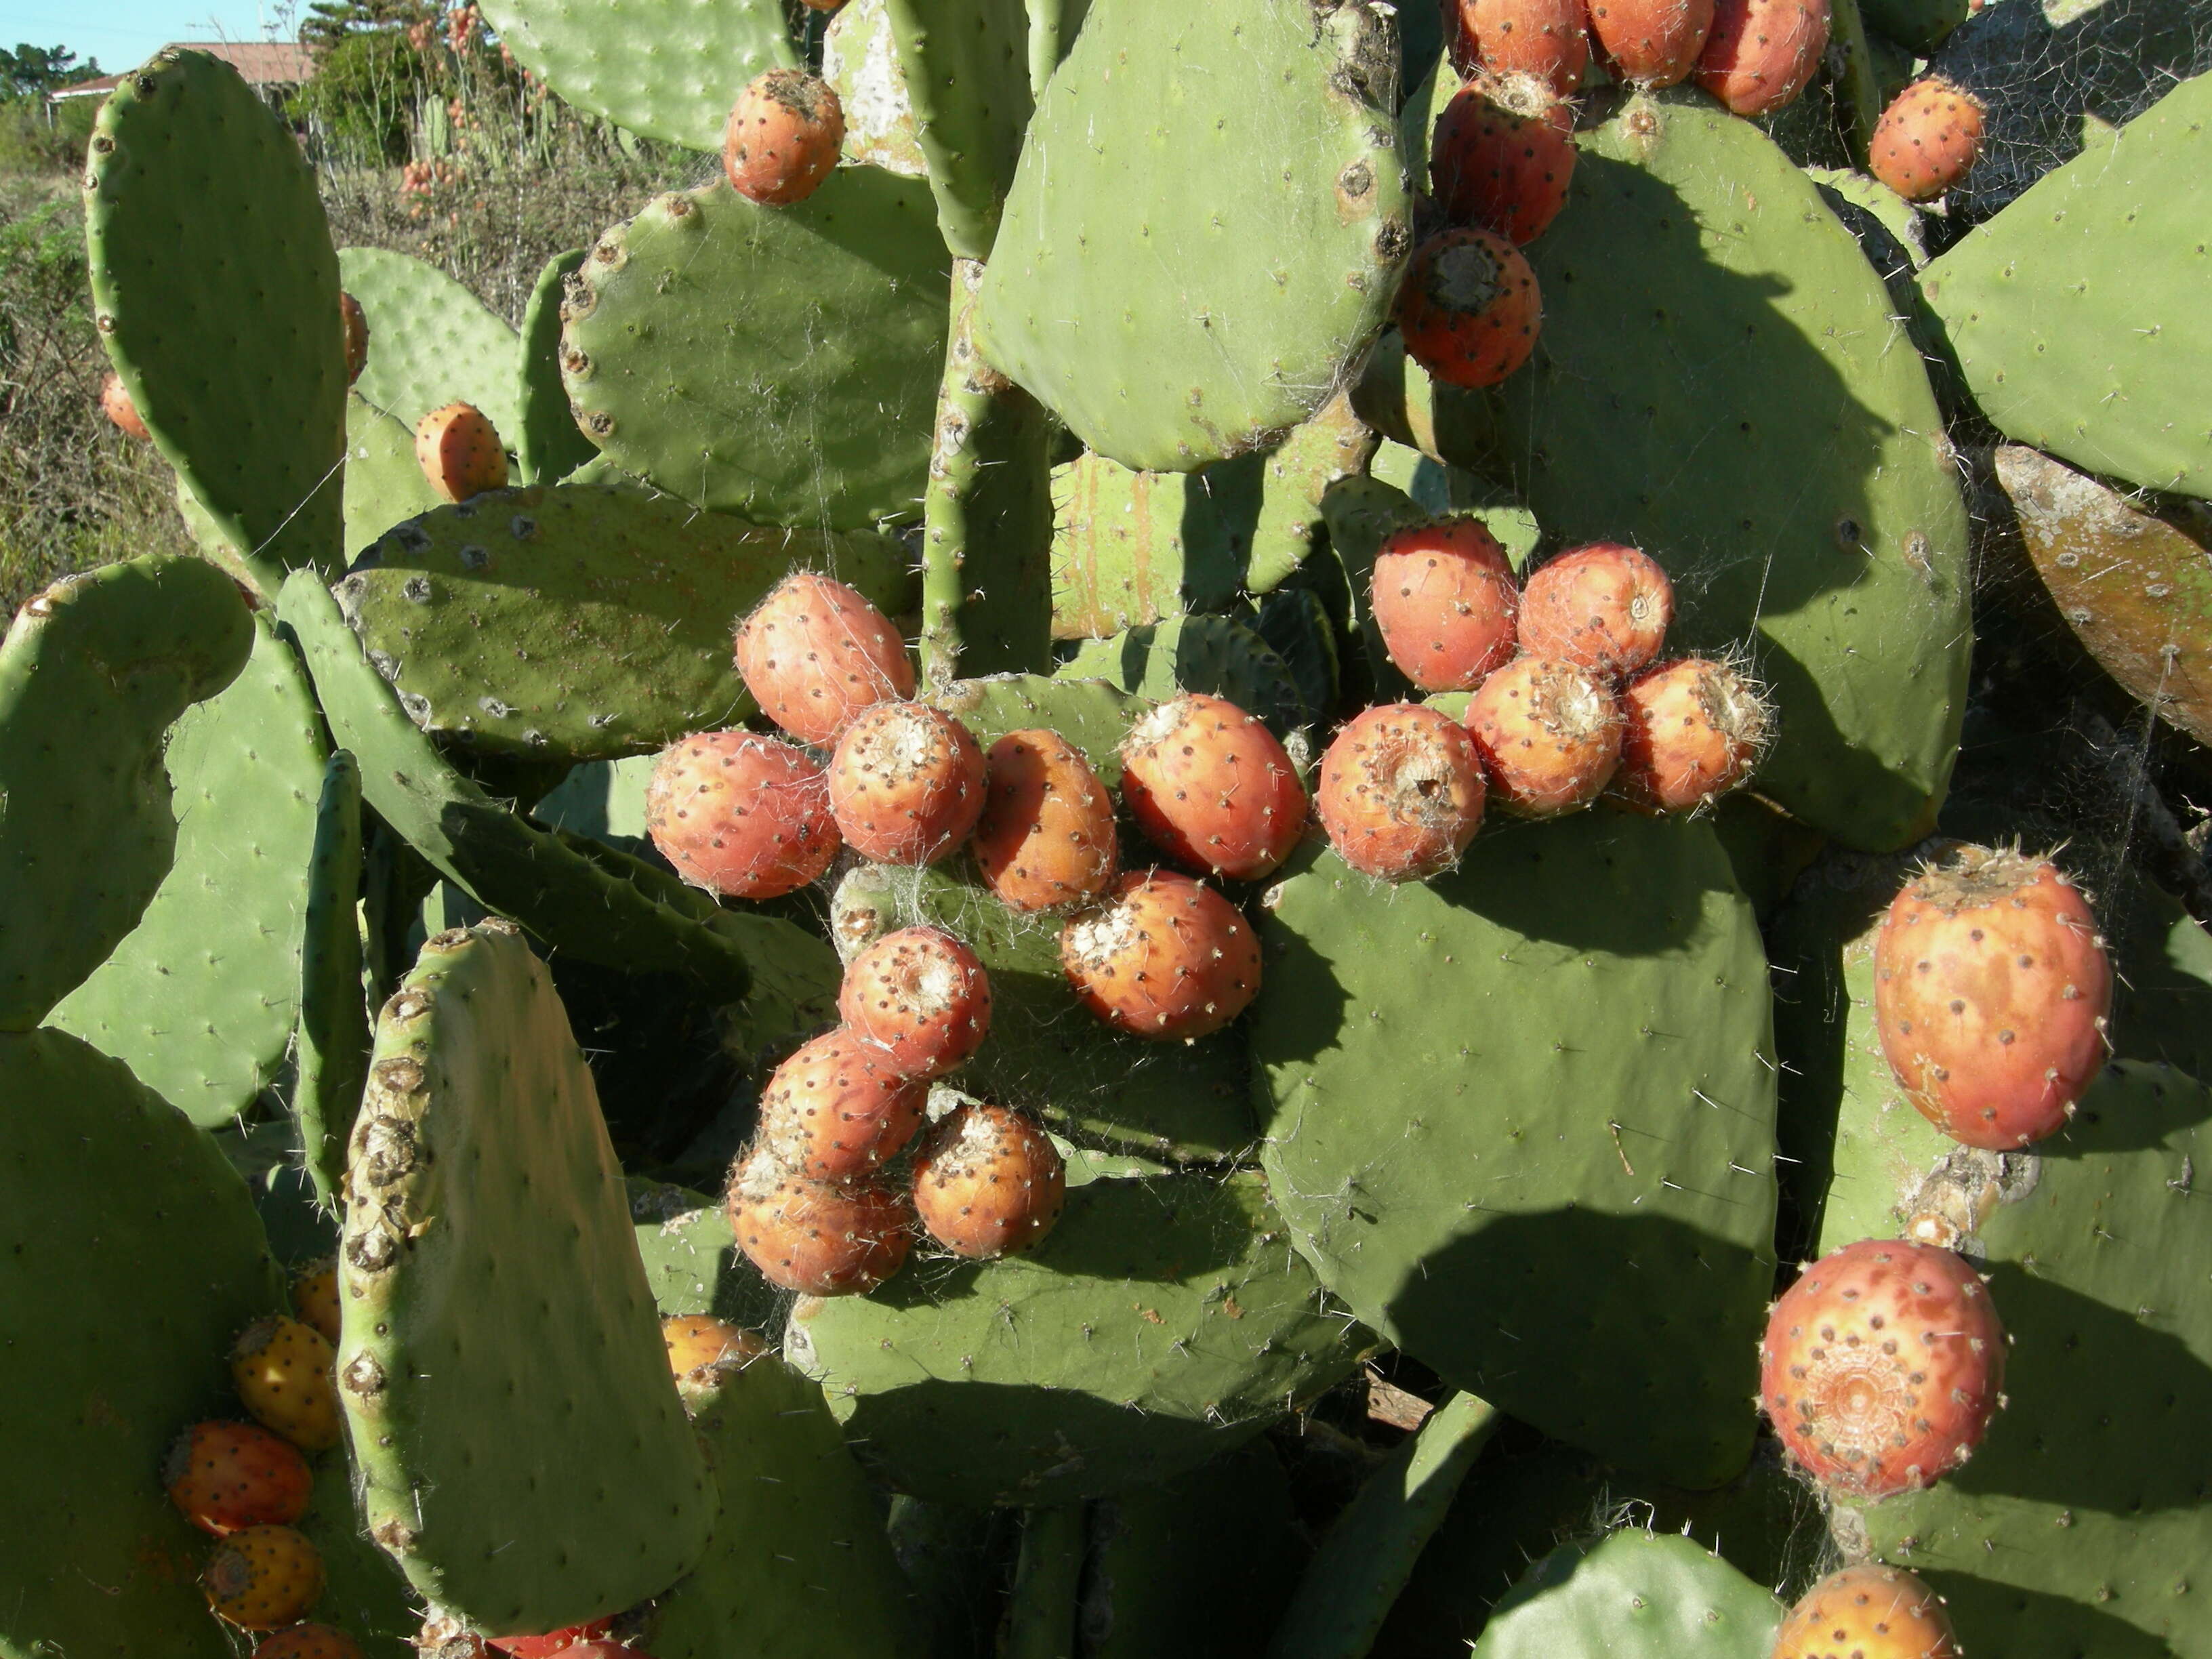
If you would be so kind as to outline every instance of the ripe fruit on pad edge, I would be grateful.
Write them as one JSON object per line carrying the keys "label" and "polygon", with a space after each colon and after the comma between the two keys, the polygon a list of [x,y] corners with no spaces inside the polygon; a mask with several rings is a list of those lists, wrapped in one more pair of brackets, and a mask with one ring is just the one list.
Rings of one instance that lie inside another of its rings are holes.
{"label": "ripe fruit on pad edge", "polygon": [[302,1454],[289,1440],[256,1424],[211,1421],[192,1425],[174,1440],[163,1458],[162,1480],[169,1497],[186,1519],[204,1531],[219,1537],[249,1526],[295,1523],[305,1514],[313,1496],[313,1475]]}
{"label": "ripe fruit on pad edge", "polygon": [[1562,95],[1574,92],[1587,68],[1589,52],[1585,0],[1445,0],[1453,60],[1465,76],[1479,67],[1492,73],[1520,72],[1540,77]]}
{"label": "ripe fruit on pad edge", "polygon": [[1878,1498],[1928,1486],[1966,1460],[2001,1401],[2006,1340],[1996,1310],[1972,1265],[1948,1249],[1877,1238],[1849,1244],[1812,1264],[1774,1305],[1761,1345],[1761,1405],[1792,1458],[1823,1483],[1859,1498]]}
{"label": "ripe fruit on pad edge", "polygon": [[948,857],[967,841],[985,805],[985,763],[982,751],[961,721],[922,702],[895,702],[875,704],[854,718],[839,739],[828,771],[830,809],[844,841],[865,856],[890,864],[926,865]]}
{"label": "ripe fruit on pad edge", "polygon": [[1522,647],[1532,653],[1565,659],[1613,679],[1638,673],[1656,659],[1674,617],[1674,603],[1671,581],[1655,559],[1636,548],[1616,543],[1594,543],[1563,550],[1547,560],[1523,580],[1518,629]]}
{"label": "ripe fruit on pad edge", "polygon": [[319,1553],[307,1537],[289,1526],[266,1525],[244,1528],[229,1535],[211,1554],[201,1575],[201,1584],[212,1612],[242,1629],[271,1631],[297,1622],[311,1608],[323,1590],[325,1572]]}
{"label": "ripe fruit on pad edge", "polygon": [[1436,121],[1429,166],[1433,194],[1450,224],[1489,230],[1522,246],[1540,236],[1565,204],[1575,163],[1571,108],[1538,76],[1511,74],[1471,82],[1453,95]]}
{"label": "ripe fruit on pad edge", "polygon": [[471,404],[456,402],[422,416],[416,429],[416,455],[425,478],[443,500],[459,504],[489,490],[504,488],[507,482],[507,463],[501,440],[489,419]]}
{"label": "ripe fruit on pad edge", "polygon": [[825,82],[800,70],[776,69],[758,76],[742,90],[726,124],[723,152],[725,174],[738,194],[763,205],[789,206],[810,197],[836,167],[846,127],[839,95]]}
{"label": "ripe fruit on pad edge", "polygon": [[1793,102],[1810,80],[1826,48],[1831,22],[1829,0],[1716,0],[1714,20],[1693,74],[1699,87],[1722,101],[1733,113],[1747,118],[1770,113]]}
{"label": "ripe fruit on pad edge", "polygon": [[1060,934],[1060,955],[1064,975],[1083,1004],[1108,1024],[1133,1035],[1159,1040],[1194,1039],[1225,1027],[1247,1008],[1261,986],[1261,963],[1256,937],[1233,905],[1217,891],[1175,872],[1152,871],[1124,874],[1101,905],[1070,921]]}
{"label": "ripe fruit on pad edge", "polygon": [[1650,89],[1674,84],[1686,78],[1695,65],[1713,24],[1715,0],[1590,0],[1590,20],[1594,52],[1623,79]]}
{"label": "ripe fruit on pad edge", "polygon": [[242,1403],[260,1423],[307,1451],[321,1450],[337,1443],[340,1435],[338,1406],[332,1376],[332,1346],[318,1331],[289,1317],[276,1316],[258,1321],[241,1333],[231,1350],[232,1378]]}
{"label": "ripe fruit on pad edge", "polygon": [[917,1214],[931,1237],[957,1254],[972,1259],[991,1259],[1030,1249],[1049,1231],[1065,1203],[1065,1168],[1060,1155],[1043,1132],[1020,1114],[998,1106],[973,1103],[960,1105],[931,1129],[914,1164],[913,1200]]}
{"label": "ripe fruit on pad edge", "polygon": [[910,1244],[910,1213],[900,1196],[874,1181],[820,1182],[784,1170],[765,1150],[755,1149],[742,1156],[732,1180],[727,1202],[733,1233],[741,1249],[771,1285],[823,1297],[865,1292],[891,1276],[902,1265]]}
{"label": "ripe fruit on pad edge", "polygon": [[1748,681],[1724,662],[1692,658],[1655,665],[1625,687],[1620,700],[1625,723],[1620,758],[1612,787],[1616,797],[1641,811],[1693,811],[1736,787],[1750,776],[1771,733],[1772,714],[1765,701]]}
{"label": "ripe fruit on pad edge", "polygon": [[1138,827],[1163,853],[1182,865],[1231,879],[1254,880],[1275,870],[1296,846],[1309,816],[1307,798],[1287,752],[1263,722],[1225,698],[1186,691],[1138,719],[1121,745],[1123,798]]}
{"label": "ripe fruit on pad edge", "polygon": [[1519,816],[1541,818],[1578,810],[1596,799],[1613,775],[1621,746],[1622,720],[1618,703],[1602,678],[1576,664],[1549,657],[1523,655],[1488,678],[1472,696],[1464,716],[1498,805]]}
{"label": "ripe fruit on pad edge", "polygon": [[1916,1576],[1896,1568],[1869,1563],[1833,1571],[1815,1583],[1791,1609],[1777,1632],[1771,1659],[1832,1659],[1838,1654],[1861,1656],[1861,1659],[1960,1659],[1951,1623],[1936,1591]]}
{"label": "ripe fruit on pad edge", "polygon": [[1541,319],[1541,297],[1533,270],[1513,244],[1487,230],[1449,228],[1419,246],[1407,264],[1397,297],[1395,317],[1407,351],[1438,380],[1471,390],[1497,384],[1521,368],[1534,349]]}
{"label": "ripe fruit on pad edge", "polygon": [[916,926],[890,933],[861,950],[845,968],[838,999],[839,1014],[855,1038],[883,1051],[892,1071],[901,1076],[928,1080],[956,1069],[981,1045],[991,1026],[992,997],[988,973],[972,949],[939,928]]}
{"label": "ripe fruit on pad edge", "polygon": [[1352,868],[1387,881],[1424,878],[1455,864],[1480,826],[1486,796],[1485,780],[1474,744],[1467,729],[1440,711],[1417,704],[1395,704],[1368,708],[1346,724],[1322,757],[1315,809],[1338,854]]}
{"label": "ripe fruit on pad edge", "polygon": [[1940,1130],[1964,1144],[1991,1150],[2010,1150],[2058,1132],[2106,1057],[2105,1030],[2113,992],[2111,963],[2088,902],[2053,863],[2018,853],[1954,842],[1899,890],[1877,933],[1875,954],[1876,1024],[1886,1058],[1903,1094]]}
{"label": "ripe fruit on pad edge", "polygon": [[727,896],[757,900],[781,896],[821,877],[842,845],[830,810],[827,779],[819,763],[793,745],[760,734],[735,730],[694,734],[664,750],[650,777],[646,797],[647,828],[654,844],[685,881]]}
{"label": "ripe fruit on pad edge", "polygon": [[757,1139],[782,1169],[816,1181],[845,1181],[865,1176],[902,1151],[921,1127],[928,1091],[925,1081],[900,1076],[887,1054],[842,1026],[807,1042],[778,1066],[759,1097]]}
{"label": "ripe fruit on pad edge", "polygon": [[1118,870],[1118,850],[1112,798],[1082,753],[1054,731],[1035,729],[1008,732],[994,741],[986,757],[985,800],[971,838],[975,863],[986,884],[1001,901],[1017,910],[1034,912],[1087,902],[1106,890]]}
{"label": "ripe fruit on pad edge", "polygon": [[911,697],[916,686],[914,669],[900,635],[884,613],[854,587],[817,573],[798,571],[783,577],[736,628],[733,641],[734,661],[740,678],[764,714],[803,743],[831,744],[854,715],[875,702]]}
{"label": "ripe fruit on pad edge", "polygon": [[1984,130],[1984,107],[1972,94],[1938,76],[1917,81],[1899,93],[1880,118],[1869,143],[1869,171],[1906,201],[1924,202],[1936,199],[1965,178],[1978,159]]}
{"label": "ripe fruit on pad edge", "polygon": [[1370,581],[1370,608],[1391,660],[1417,687],[1426,691],[1472,690],[1515,654],[1521,596],[1503,549],[1480,520],[1467,518],[1409,526],[1386,537],[1376,553]]}

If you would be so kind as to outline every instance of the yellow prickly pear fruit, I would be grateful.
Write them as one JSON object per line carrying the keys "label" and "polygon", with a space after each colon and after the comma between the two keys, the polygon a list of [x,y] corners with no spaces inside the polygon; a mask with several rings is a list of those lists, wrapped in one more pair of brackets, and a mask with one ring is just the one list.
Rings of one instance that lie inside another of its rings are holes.
{"label": "yellow prickly pear fruit", "polygon": [[321,1334],[334,1347],[340,1339],[340,1310],[334,1257],[326,1257],[305,1264],[295,1272],[289,1288],[295,1314],[302,1322]]}
{"label": "yellow prickly pear fruit", "polygon": [[306,1537],[294,1528],[276,1524],[246,1528],[228,1536],[210,1558],[200,1580],[212,1612],[246,1631],[275,1631],[297,1622],[312,1607],[324,1589],[324,1567],[317,1551]]}
{"label": "yellow prickly pear fruit", "polygon": [[705,1316],[678,1316],[662,1319],[662,1328],[673,1375],[680,1377],[703,1368],[734,1362],[740,1365],[767,1351],[767,1344],[753,1331]]}
{"label": "yellow prickly pear fruit", "polygon": [[241,1401],[258,1421],[307,1451],[318,1451],[337,1443],[340,1433],[338,1404],[332,1379],[333,1346],[321,1333],[297,1320],[279,1316],[258,1321],[239,1336],[231,1352],[232,1376]]}

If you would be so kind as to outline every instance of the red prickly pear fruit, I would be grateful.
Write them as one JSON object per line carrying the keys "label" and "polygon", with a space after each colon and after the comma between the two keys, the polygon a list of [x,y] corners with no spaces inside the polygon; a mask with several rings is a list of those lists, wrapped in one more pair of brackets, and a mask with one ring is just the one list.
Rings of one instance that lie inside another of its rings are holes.
{"label": "red prickly pear fruit", "polygon": [[893,931],[865,948],[846,966],[838,999],[839,1015],[856,1040],[880,1053],[895,1075],[926,1080],[945,1075],[967,1060],[981,1047],[991,1027],[992,995],[988,975],[974,950],[934,927],[916,927]]}
{"label": "red prickly pear fruit", "polygon": [[1112,798],[1082,753],[1054,732],[1040,729],[1011,732],[994,742],[986,757],[985,804],[974,831],[973,849],[979,872],[1000,900],[1018,911],[1034,912],[1090,902],[1104,891],[1117,872],[1118,854]]}
{"label": "red prickly pear fruit", "polygon": [[726,896],[759,900],[779,896],[819,878],[835,858],[841,843],[829,806],[828,782],[819,763],[792,744],[750,732],[738,730],[695,734],[664,750],[652,774],[646,797],[646,823],[653,842],[686,881]]}
{"label": "red prickly pear fruit", "polygon": [[2057,1132],[2105,1058],[2113,973],[2094,915],[2081,893],[2052,862],[2010,851],[1957,843],[1939,854],[1899,892],[1878,931],[1875,951],[1876,1024],[1886,1057],[1903,1093],[1939,1130],[1966,1145],[1989,1150],[2014,1150]]}
{"label": "red prickly pear fruit", "polygon": [[1815,1583],[1789,1613],[1776,1634],[1772,1659],[1960,1659],[1954,1631],[1939,1596],[1923,1580],[1900,1569],[1869,1563],[1834,1571]]}
{"label": "red prickly pear fruit", "polygon": [[1621,748],[1623,722],[1620,705],[1604,679],[1577,664],[1552,657],[1524,655],[1492,675],[1474,692],[1464,719],[1487,775],[1493,799],[1508,812],[1524,817],[1553,817],[1588,806],[1613,776]]}
{"label": "red prickly pear fruit", "polygon": [[1123,798],[1139,830],[1168,856],[1188,867],[1234,880],[1255,880],[1274,871],[1297,845],[1308,819],[1307,797],[1286,750],[1263,722],[1225,698],[1185,692],[1137,720],[1121,744]]}
{"label": "red prickly pear fruit", "polygon": [[1472,82],[1454,95],[1437,118],[1430,151],[1432,191],[1449,223],[1491,231],[1523,246],[1541,234],[1565,204],[1577,154],[1572,137],[1572,110],[1542,79],[1528,75],[1508,75]]}
{"label": "red prickly pear fruit", "polygon": [[706,1315],[666,1316],[660,1323],[672,1374],[678,1377],[727,1366],[740,1367],[768,1351],[769,1345],[754,1331]]}
{"label": "red prickly pear fruit", "polygon": [[1638,673],[1656,659],[1674,613],[1672,583],[1656,562],[1636,548],[1615,543],[1596,543],[1566,550],[1553,556],[1524,579],[1518,625],[1519,643],[1528,652],[1572,662],[1597,674],[1616,679]]}
{"label": "red prickly pear fruit", "polygon": [[100,396],[101,409],[112,423],[127,435],[141,441],[150,441],[150,433],[136,409],[134,402],[117,372],[110,371],[103,378]]}
{"label": "red prickly pear fruit", "polygon": [[1042,1239],[1058,1218],[1066,1198],[1064,1160],[1043,1132],[1019,1114],[994,1104],[962,1104],[933,1127],[915,1162],[913,1202],[924,1228],[939,1244],[963,1257],[985,1261],[1026,1250]]}
{"label": "red prickly pear fruit", "polygon": [[1510,242],[1487,230],[1455,228],[1443,231],[1414,250],[1397,296],[1395,317],[1406,349],[1432,376],[1450,385],[1472,389],[1495,385],[1524,364],[1534,345],[1541,319],[1541,302],[1535,276],[1525,258]]}
{"label": "red prickly pear fruit", "polygon": [[769,1282],[781,1288],[821,1297],[866,1292],[891,1276],[902,1266],[910,1244],[910,1212],[898,1194],[871,1180],[831,1182],[809,1179],[783,1169],[766,1149],[754,1149],[742,1158],[732,1178],[726,1203],[738,1246]]}
{"label": "red prickly pear fruit", "polygon": [[831,812],[846,842],[866,857],[885,863],[920,866],[939,861],[958,849],[974,830],[985,803],[985,759],[974,738],[958,720],[920,702],[897,702],[876,704],[854,717],[838,740],[828,774]]}
{"label": "red prickly pear fruit", "polygon": [[1695,811],[1742,784],[1754,769],[1772,728],[1771,711],[1759,690],[1726,663],[1692,657],[1656,665],[1631,680],[1620,696],[1625,723],[1613,793],[1627,805],[1648,813]]}
{"label": "red prickly pear fruit", "polygon": [[1733,113],[1747,118],[1771,112],[1794,101],[1809,81],[1826,48],[1830,26],[1829,0],[1716,0],[1714,19],[1693,74],[1699,87],[1722,101]]}
{"label": "red prickly pear fruit", "polygon": [[211,1555],[201,1574],[201,1585],[212,1612],[229,1622],[248,1631],[273,1631],[297,1622],[313,1606],[324,1588],[325,1570],[318,1552],[304,1535],[287,1525],[256,1525],[230,1534]]}
{"label": "red prickly pear fruit", "polygon": [[339,295],[343,355],[348,386],[355,384],[365,368],[368,357],[370,331],[364,311],[354,296],[343,291]]}
{"label": "red prickly pear fruit", "polygon": [[504,488],[507,481],[507,462],[501,441],[491,422],[473,405],[456,402],[422,416],[416,429],[416,454],[425,477],[444,501],[458,503],[489,490]]}
{"label": "red prickly pear fruit", "polygon": [[338,1297],[335,1257],[325,1256],[297,1267],[289,1286],[295,1316],[319,1333],[335,1346],[340,1340],[341,1310]]}
{"label": "red prickly pear fruit", "polygon": [[1574,91],[1588,66],[1589,50],[1585,0],[1458,0],[1452,43],[1454,61],[1465,75],[1478,68],[1494,73],[1519,72],[1540,77],[1562,95]]}
{"label": "red prickly pear fruit", "polygon": [[1978,160],[1984,136],[1984,108],[1972,94],[1939,76],[1930,76],[1907,86],[1887,107],[1877,123],[1869,144],[1869,168],[1878,179],[1909,202],[1926,202],[1938,198],[1966,177]]}
{"label": "red prickly pear fruit", "polygon": [[1686,78],[1697,63],[1714,22],[1715,0],[1589,0],[1590,25],[1596,54],[1622,79],[1649,89],[1674,85]]}
{"label": "red prickly pear fruit", "polygon": [[806,1042],[777,1067],[760,1097],[758,1137],[783,1168],[817,1181],[842,1181],[865,1176],[903,1149],[921,1127],[927,1103],[927,1082],[899,1076],[885,1054],[841,1027]]}
{"label": "red prickly pear fruit", "polygon": [[783,578],[737,628],[734,661],[742,680],[764,714],[803,743],[832,744],[855,714],[876,702],[913,696],[916,680],[903,641],[890,620],[862,594],[848,585],[814,573],[798,572]]}
{"label": "red prickly pear fruit", "polygon": [[[580,1659],[600,1645],[613,1626],[611,1615],[544,1634],[486,1638],[485,1646],[515,1659]],[[616,1651],[629,1651],[617,1647]]]}
{"label": "red prickly pear fruit", "polygon": [[733,189],[754,203],[776,206],[793,205],[811,195],[837,165],[846,123],[839,96],[825,82],[799,70],[771,70],[755,78],[743,89],[727,119],[723,144],[724,170]]}
{"label": "red prickly pear fruit", "polygon": [[218,1537],[249,1526],[294,1523],[305,1514],[312,1496],[313,1477],[305,1458],[291,1443],[257,1425],[210,1420],[195,1425],[173,1442],[163,1460],[162,1480],[173,1502],[192,1524]]}
{"label": "red prickly pear fruit", "polygon": [[1521,596],[1503,548],[1479,520],[1468,517],[1410,527],[1395,532],[1382,543],[1374,562],[1370,591],[1372,613],[1391,660],[1416,687],[1429,691],[1470,690],[1515,655]]}
{"label": "red prickly pear fruit", "polygon": [[1151,871],[1122,875],[1103,903],[1069,921],[1060,935],[1062,971],[1081,1002],[1107,1024],[1137,1036],[1164,1041],[1201,1037],[1230,1024],[1249,1006],[1261,986],[1261,962],[1256,937],[1235,907],[1214,890],[1173,872]]}
{"label": "red prickly pear fruit", "polygon": [[1468,730],[1441,712],[1416,703],[1371,707],[1346,724],[1322,757],[1315,809],[1338,855],[1353,869],[1386,881],[1425,878],[1453,866],[1471,841],[1481,823],[1486,791],[1480,759]]}
{"label": "red prickly pear fruit", "polygon": [[613,1619],[610,1616],[540,1635],[486,1638],[486,1645],[514,1659],[583,1659],[583,1656],[599,1645],[612,1627]]}
{"label": "red prickly pear fruit", "polygon": [[1980,1440],[2001,1399],[2006,1336],[1985,1286],[1969,1261],[1945,1249],[1878,1238],[1849,1244],[1812,1264],[1775,1304],[1760,1346],[1762,1406],[1791,1458],[1829,1487],[1856,1498],[1876,1498],[1925,1487],[1964,1462]]}
{"label": "red prickly pear fruit", "polygon": [[254,1649],[252,1659],[364,1659],[362,1650],[350,1635],[326,1625],[303,1622],[286,1628],[260,1642]]}
{"label": "red prickly pear fruit", "polygon": [[277,1316],[256,1322],[239,1336],[230,1355],[233,1382],[243,1404],[261,1424],[310,1453],[337,1444],[341,1433],[338,1405],[332,1377],[332,1345],[317,1330],[289,1317]]}

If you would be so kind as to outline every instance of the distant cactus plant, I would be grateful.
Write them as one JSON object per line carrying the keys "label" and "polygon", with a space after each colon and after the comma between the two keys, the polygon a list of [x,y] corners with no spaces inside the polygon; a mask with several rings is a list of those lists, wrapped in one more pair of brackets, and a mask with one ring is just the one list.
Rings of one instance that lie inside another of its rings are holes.
{"label": "distant cactus plant", "polygon": [[224,61],[173,49],[121,79],[98,119],[84,180],[105,407],[168,465],[204,558],[137,559],[39,594],[0,649],[0,1448],[34,1503],[0,1512],[0,1656],[218,1658],[245,1628],[267,1655],[838,1659],[1221,1655],[1770,1659],[1901,1613],[1929,1652],[2212,1654],[2189,1583],[2212,1552],[2198,1443],[2212,1407],[2212,1234],[2192,1162],[2212,1115],[2200,1018],[2212,947],[2185,917],[2127,929],[2055,829],[1954,789],[1968,708],[2027,647],[2016,629],[1976,673],[1971,511],[2018,519],[2023,556],[2123,696],[2203,737],[2212,607],[2203,565],[2212,76],[2189,81],[1994,214],[1954,183],[2004,103],[1933,77],[1876,122],[1911,54],[2020,25],[1946,0],[495,0],[410,20],[416,49],[498,50],[595,121],[696,152],[696,179],[546,264],[517,329],[420,260],[332,243],[300,146]]}

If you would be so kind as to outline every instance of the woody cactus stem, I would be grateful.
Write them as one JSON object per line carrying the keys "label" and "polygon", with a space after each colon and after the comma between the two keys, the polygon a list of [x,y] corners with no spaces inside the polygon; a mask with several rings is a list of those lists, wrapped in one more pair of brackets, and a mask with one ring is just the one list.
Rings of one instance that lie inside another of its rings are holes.
{"label": "woody cactus stem", "polygon": [[962,258],[955,260],[951,295],[952,313],[924,508],[923,617],[920,644],[924,681],[939,690],[956,678],[962,643],[961,616],[968,551],[969,504],[978,471],[975,433],[988,414],[994,375],[975,349],[971,334],[975,295],[983,271],[982,261]]}

